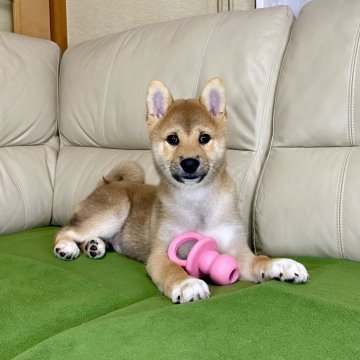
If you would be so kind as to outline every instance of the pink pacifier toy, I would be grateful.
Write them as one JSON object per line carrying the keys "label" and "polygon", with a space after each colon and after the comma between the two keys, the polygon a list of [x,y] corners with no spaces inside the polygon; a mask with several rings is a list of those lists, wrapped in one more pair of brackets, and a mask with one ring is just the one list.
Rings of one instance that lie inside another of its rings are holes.
{"label": "pink pacifier toy", "polygon": [[[238,280],[240,273],[237,262],[234,257],[226,254],[219,254],[217,243],[213,238],[206,237],[196,232],[185,232],[178,235],[170,244],[168,251],[168,255],[171,261],[172,261],[186,269],[189,275],[200,278],[209,273],[212,283],[219,285],[226,285],[234,283]],[[178,258],[177,253],[181,246],[189,242],[195,242],[195,244],[191,249],[186,260],[180,259]]]}

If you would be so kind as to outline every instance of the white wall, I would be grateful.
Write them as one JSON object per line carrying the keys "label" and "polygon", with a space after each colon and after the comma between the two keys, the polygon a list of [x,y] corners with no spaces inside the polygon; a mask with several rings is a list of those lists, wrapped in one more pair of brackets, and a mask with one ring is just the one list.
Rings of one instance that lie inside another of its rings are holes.
{"label": "white wall", "polygon": [[[67,0],[67,14],[68,42],[70,46],[82,41],[125,30],[137,26],[153,22],[164,21],[194,15],[213,13],[217,11],[217,0]],[[230,0],[231,7],[240,10],[254,8],[254,0]],[[223,10],[227,9],[228,4],[228,0],[223,0]]]}
{"label": "white wall", "polygon": [[0,0],[0,31],[7,31],[11,32],[12,30],[12,4],[11,0]]}
{"label": "white wall", "polygon": [[295,16],[298,16],[301,10],[304,5],[313,0],[256,0],[256,7],[260,8],[265,7],[269,7],[281,5],[285,5],[289,6],[292,10]]}

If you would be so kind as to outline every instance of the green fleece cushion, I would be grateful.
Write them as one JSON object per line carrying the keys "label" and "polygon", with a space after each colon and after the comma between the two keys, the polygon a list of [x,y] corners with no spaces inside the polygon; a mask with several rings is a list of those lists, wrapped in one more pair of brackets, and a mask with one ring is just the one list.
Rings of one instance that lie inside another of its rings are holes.
{"label": "green fleece cushion", "polygon": [[298,286],[274,281],[259,285],[239,282],[231,286],[211,287],[212,297],[207,300],[181,305],[174,305],[159,293],[146,274],[143,264],[110,252],[103,260],[91,260],[82,255],[78,260],[68,262],[57,260],[52,253],[52,238],[57,228],[43,228],[0,237],[0,359],[161,359],[360,359],[360,264],[338,260],[299,258],[307,267],[311,276],[310,283]]}

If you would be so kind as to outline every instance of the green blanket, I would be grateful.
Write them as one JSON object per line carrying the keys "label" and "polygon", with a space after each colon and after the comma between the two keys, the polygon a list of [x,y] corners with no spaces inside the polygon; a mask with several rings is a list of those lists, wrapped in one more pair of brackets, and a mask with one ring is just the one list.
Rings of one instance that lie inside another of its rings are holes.
{"label": "green blanket", "polygon": [[78,260],[66,262],[58,260],[52,255],[52,238],[57,228],[43,228],[0,237],[0,359],[108,359],[293,359],[360,359],[360,263],[325,259],[297,258],[307,266],[311,276],[310,283],[303,285],[286,284],[273,281],[261,285],[239,282],[231,286],[211,287],[212,297],[206,300],[182,305],[175,305],[159,293],[146,274],[144,265],[114,253],[108,253],[103,260],[91,260],[82,255]]}

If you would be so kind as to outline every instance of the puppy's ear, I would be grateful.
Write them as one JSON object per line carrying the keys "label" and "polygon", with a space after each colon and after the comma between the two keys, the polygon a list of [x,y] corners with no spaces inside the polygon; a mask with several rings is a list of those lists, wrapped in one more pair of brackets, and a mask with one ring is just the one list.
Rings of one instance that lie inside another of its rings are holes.
{"label": "puppy's ear", "polygon": [[173,101],[172,95],[167,87],[161,81],[153,80],[150,84],[148,88],[147,97],[147,122],[150,127],[156,124],[159,120],[163,118],[168,108]]}
{"label": "puppy's ear", "polygon": [[211,115],[219,119],[226,120],[225,112],[226,102],[226,97],[224,85],[222,79],[216,77],[209,80],[205,86],[202,92],[200,97],[200,101],[206,108]]}

